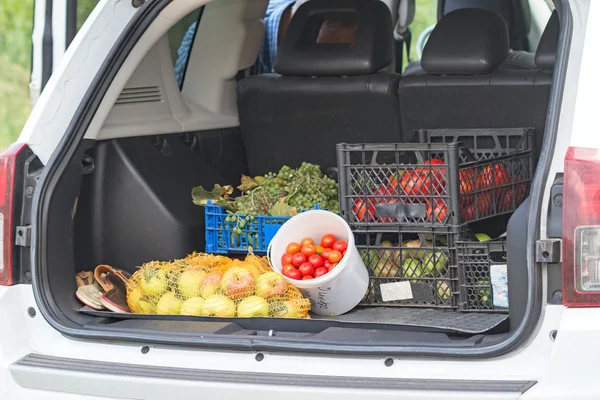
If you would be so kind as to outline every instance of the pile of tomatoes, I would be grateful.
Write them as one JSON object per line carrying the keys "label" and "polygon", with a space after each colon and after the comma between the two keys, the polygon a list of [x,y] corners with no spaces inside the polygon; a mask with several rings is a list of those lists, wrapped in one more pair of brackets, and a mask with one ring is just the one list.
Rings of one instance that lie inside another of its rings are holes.
{"label": "pile of tomatoes", "polygon": [[520,183],[513,186],[505,186],[514,182],[513,178],[502,164],[491,164],[482,168],[478,174],[473,168],[459,171],[461,202],[461,215],[464,223],[470,221],[488,216],[494,211],[498,213],[512,210],[523,201],[526,195],[526,184]]}
{"label": "pile of tomatoes", "polygon": [[[399,201],[399,196],[404,196],[403,202],[412,203],[426,203],[426,211],[425,220],[429,222],[444,222],[448,215],[447,198],[440,197],[445,194],[446,180],[446,169],[442,160],[430,159],[423,163],[431,167],[408,169],[388,177],[387,184],[376,190],[370,198],[356,199],[353,208],[354,214],[359,222],[395,222],[392,218],[377,217],[375,207],[381,204],[394,204]],[[494,211],[499,212],[510,211],[523,200],[526,194],[526,184],[517,184],[513,190],[512,186],[498,187],[512,183],[513,179],[503,164],[491,164],[478,169],[472,168],[459,170],[459,188],[462,220],[466,222],[488,216]]]}
{"label": "pile of tomatoes", "polygon": [[440,198],[431,200],[433,197],[443,195],[446,184],[446,169],[439,166],[444,165],[443,161],[436,159],[424,160],[424,164],[432,167],[409,169],[391,176],[387,179],[387,185],[382,186],[373,193],[374,197],[367,199],[356,199],[353,208],[354,214],[359,222],[373,221],[388,222],[394,222],[393,218],[380,218],[376,216],[375,206],[381,204],[395,204],[398,200],[396,196],[397,187],[401,191],[400,195],[414,197],[410,203],[427,203],[426,218],[429,221],[444,222],[448,211],[444,200]]}
{"label": "pile of tomatoes", "polygon": [[345,254],[348,246],[345,240],[339,240],[332,234],[326,234],[321,238],[320,245],[316,245],[313,239],[306,237],[300,243],[294,242],[288,244],[286,248],[286,252],[282,257],[282,274],[290,279],[301,280],[306,280],[318,278],[328,273],[341,261]]}

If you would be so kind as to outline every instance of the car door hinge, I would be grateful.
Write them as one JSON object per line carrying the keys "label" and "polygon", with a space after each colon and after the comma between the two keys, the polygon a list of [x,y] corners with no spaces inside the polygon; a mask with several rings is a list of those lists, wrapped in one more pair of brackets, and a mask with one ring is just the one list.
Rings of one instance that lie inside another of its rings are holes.
{"label": "car door hinge", "polygon": [[545,263],[557,263],[561,262],[561,255],[562,239],[547,239],[545,240],[538,240],[536,243],[536,262]]}
{"label": "car door hinge", "polygon": [[16,228],[15,245],[23,247],[30,247],[31,245],[31,226],[17,226]]}

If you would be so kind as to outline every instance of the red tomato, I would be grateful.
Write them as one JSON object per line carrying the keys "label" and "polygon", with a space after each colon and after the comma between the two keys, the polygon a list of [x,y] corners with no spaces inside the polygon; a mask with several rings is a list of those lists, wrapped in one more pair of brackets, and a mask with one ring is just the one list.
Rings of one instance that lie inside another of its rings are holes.
{"label": "red tomato", "polygon": [[475,208],[473,204],[467,204],[462,207],[461,214],[464,223],[465,222],[466,222],[474,220],[476,216],[475,212]]}
{"label": "red tomato", "polygon": [[498,197],[499,211],[506,211],[514,209],[513,198],[513,193],[512,188],[506,188],[507,190],[500,194],[502,194],[502,195]]}
{"label": "red tomato", "polygon": [[301,276],[313,275],[314,271],[314,269],[313,265],[307,262],[305,262],[298,268],[299,272],[303,275]]}
{"label": "red tomato", "polygon": [[[369,199],[356,199],[353,207],[353,211],[356,217],[357,221],[361,222],[370,221],[374,220],[375,213],[375,209],[372,203]],[[323,247],[327,247],[322,242]]]}
{"label": "red tomato", "polygon": [[282,257],[281,262],[284,266],[288,264],[291,264],[292,257],[293,255],[289,253],[285,253]]}
{"label": "red tomato", "polygon": [[332,234],[325,234],[321,239],[321,246],[325,248],[331,248],[336,241],[337,240],[335,236]]}
{"label": "red tomato", "polygon": [[324,263],[323,265],[324,267],[329,269],[332,264],[327,258],[325,261],[324,259]]}
{"label": "red tomato", "polygon": [[348,247],[346,242],[342,240],[339,240],[334,243],[333,248],[335,250],[337,250],[341,252],[344,252],[347,248]]}
{"label": "red tomato", "polygon": [[411,172],[406,172],[401,176],[400,186],[404,194],[408,196],[414,196],[427,195],[430,190],[430,181],[428,177],[424,174],[418,174],[413,171]]}
{"label": "red tomato", "polygon": [[[421,174],[426,176],[428,180],[431,180],[432,186],[435,191],[434,195],[435,194],[442,194],[446,184],[446,168],[440,168],[434,167],[430,169],[426,168],[421,169],[416,167],[415,171],[417,174]],[[430,165],[444,165],[443,161],[437,159],[425,160],[423,164]]]}
{"label": "red tomato", "polygon": [[287,277],[291,279],[300,280],[302,277],[301,273],[296,269],[292,270],[289,270],[288,273]]}
{"label": "red tomato", "polygon": [[302,239],[302,241],[300,243],[302,247],[306,246],[307,245],[314,245],[314,243],[313,239],[307,237],[307,238]]}
{"label": "red tomato", "polygon": [[472,203],[474,200],[474,196],[470,195],[475,191],[475,169],[469,168],[470,169],[459,170],[459,176],[460,184],[459,189],[462,201],[466,203]]}
{"label": "red tomato", "polygon": [[324,263],[324,261],[320,255],[314,254],[308,258],[308,262],[316,268],[321,267]]}
{"label": "red tomato", "polygon": [[315,278],[311,275],[305,275],[307,276],[303,276],[302,279],[303,280],[311,280]]}
{"label": "red tomato", "polygon": [[432,204],[428,202],[427,208],[426,213],[427,211],[427,220],[434,222],[444,222],[448,213],[447,211],[447,207],[444,201],[440,199],[433,201],[435,207],[432,207]]}
{"label": "red tomato", "polygon": [[316,249],[314,245],[306,245],[302,247],[301,252],[307,257],[316,254]]}
{"label": "red tomato", "polygon": [[324,260],[328,260],[330,254],[333,249],[328,247],[326,248],[324,248],[320,255]]}
{"label": "red tomato", "polygon": [[300,253],[297,253],[293,255],[292,260],[292,264],[294,267],[298,267],[307,261],[306,257],[304,254]]}
{"label": "red tomato", "polygon": [[[372,204],[377,205],[384,204],[395,205],[398,201],[394,188],[382,186],[373,195],[380,196],[371,200]],[[373,207],[372,219],[378,219],[382,222],[394,222],[395,218],[385,217],[381,217],[377,216],[377,210]]]}
{"label": "red tomato", "polygon": [[515,200],[517,206],[524,200],[527,194],[527,188],[526,184],[523,183],[515,185],[515,190],[514,194]]}
{"label": "red tomato", "polygon": [[343,257],[342,253],[338,250],[332,250],[330,254],[329,253],[329,258],[328,258],[330,262],[335,264],[336,263],[340,262]]}
{"label": "red tomato", "polygon": [[477,176],[476,185],[477,190],[481,190],[493,187],[510,183],[511,180],[506,169],[503,165],[499,164],[494,164],[494,166],[490,165],[485,166]]}
{"label": "red tomato", "polygon": [[289,264],[285,264],[282,269],[282,273],[284,276],[288,276],[289,271],[293,270],[297,270],[296,269],[293,265]]}
{"label": "red tomato", "polygon": [[327,268],[323,267],[318,267],[320,268],[316,268],[314,273],[314,277],[317,278],[324,275],[328,273],[329,271]]}
{"label": "red tomato", "polygon": [[331,263],[329,267],[328,268],[328,272],[330,272],[334,269],[337,264]]}
{"label": "red tomato", "polygon": [[324,247],[319,245],[317,246],[315,246],[316,252],[316,254],[320,255],[321,253],[324,249]]}
{"label": "red tomato", "polygon": [[301,252],[300,251],[302,247],[299,243],[293,242],[292,241],[286,248],[286,252],[293,255],[299,252]]}
{"label": "red tomato", "polygon": [[493,200],[491,191],[487,190],[489,191],[484,191],[477,194],[476,203],[477,201],[477,217],[480,218],[488,216],[493,210]]}

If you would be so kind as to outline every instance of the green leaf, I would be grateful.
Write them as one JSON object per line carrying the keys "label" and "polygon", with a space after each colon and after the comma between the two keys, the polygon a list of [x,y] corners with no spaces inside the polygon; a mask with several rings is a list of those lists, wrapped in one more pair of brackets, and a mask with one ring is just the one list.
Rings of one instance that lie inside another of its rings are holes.
{"label": "green leaf", "polygon": [[296,208],[292,207],[286,203],[284,198],[281,198],[272,206],[269,212],[270,216],[294,216],[297,212]]}
{"label": "green leaf", "polygon": [[206,191],[203,187],[199,186],[192,188],[192,199],[195,205],[204,206],[208,203],[209,199],[215,204],[220,206],[227,210],[234,210],[231,202],[229,199],[229,195],[233,193],[233,187],[228,185],[226,186],[222,186],[216,183],[211,191]]}
{"label": "green leaf", "polygon": [[259,183],[254,179],[248,176],[244,175],[242,175],[241,180],[241,184],[237,187],[240,191],[245,192],[247,192],[259,186]]}

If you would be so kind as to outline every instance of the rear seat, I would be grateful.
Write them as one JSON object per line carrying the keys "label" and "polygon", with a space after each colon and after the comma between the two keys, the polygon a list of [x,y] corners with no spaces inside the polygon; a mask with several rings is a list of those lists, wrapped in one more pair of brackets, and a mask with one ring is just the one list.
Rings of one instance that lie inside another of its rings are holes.
{"label": "rear seat", "polygon": [[[399,75],[380,71],[392,63],[393,39],[391,15],[387,6],[378,0],[321,0],[305,2],[294,14],[276,58],[275,69],[277,73],[246,77],[238,82],[238,110],[241,130],[245,144],[250,173],[256,175],[279,169],[283,164],[295,167],[305,161],[316,163],[325,168],[336,166],[336,144],[342,142],[401,142],[401,128],[398,95]],[[322,22],[341,18],[355,19],[357,26],[355,44],[316,44],[316,38]]]}
{"label": "rear seat", "polygon": [[539,150],[544,130],[552,79],[553,58],[549,55],[555,53],[558,36],[558,18],[554,14],[543,36],[535,60],[541,63],[536,70],[510,70],[498,68],[506,58],[509,50],[509,38],[506,23],[498,14],[484,9],[462,9],[452,12],[441,19],[431,34],[423,53],[422,63],[424,72],[414,75],[405,76],[400,83],[399,93],[403,130],[406,141],[412,140],[417,129],[454,128],[508,128],[531,127],[536,129],[535,147]]}

